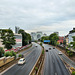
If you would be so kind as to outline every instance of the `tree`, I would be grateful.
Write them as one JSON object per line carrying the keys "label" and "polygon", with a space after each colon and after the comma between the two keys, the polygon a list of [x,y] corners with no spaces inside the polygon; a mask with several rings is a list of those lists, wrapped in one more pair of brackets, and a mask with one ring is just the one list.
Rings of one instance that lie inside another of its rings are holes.
{"label": "tree", "polygon": [[41,38],[41,42],[44,42],[44,40],[49,40],[49,36],[44,36],[42,37]]}
{"label": "tree", "polygon": [[15,38],[12,30],[10,29],[6,29],[8,30],[2,30],[1,37],[3,39],[2,43],[3,41],[3,45],[5,45],[5,48],[10,49],[13,47],[11,46],[17,44],[15,42]]}
{"label": "tree", "polygon": [[55,45],[56,45],[56,44],[59,39],[58,35],[55,33],[53,33],[49,36],[50,44]]}
{"label": "tree", "polygon": [[23,29],[20,29],[18,33],[21,33],[22,35],[22,46],[24,46],[30,43],[31,43],[31,38],[30,34],[26,33]]}
{"label": "tree", "polygon": [[73,45],[73,49],[75,49],[75,36],[71,37],[73,38],[73,42],[69,43]]}
{"label": "tree", "polygon": [[4,52],[5,53],[2,47],[0,47],[0,57],[4,56]]}
{"label": "tree", "polygon": [[63,43],[63,45],[66,45],[66,40],[64,40]]}

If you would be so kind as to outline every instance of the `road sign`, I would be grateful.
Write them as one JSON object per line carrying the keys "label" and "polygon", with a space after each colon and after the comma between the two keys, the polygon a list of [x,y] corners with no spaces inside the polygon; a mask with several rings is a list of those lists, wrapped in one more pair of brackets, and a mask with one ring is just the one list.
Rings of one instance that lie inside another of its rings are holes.
{"label": "road sign", "polygon": [[50,40],[44,40],[44,42],[50,42]]}

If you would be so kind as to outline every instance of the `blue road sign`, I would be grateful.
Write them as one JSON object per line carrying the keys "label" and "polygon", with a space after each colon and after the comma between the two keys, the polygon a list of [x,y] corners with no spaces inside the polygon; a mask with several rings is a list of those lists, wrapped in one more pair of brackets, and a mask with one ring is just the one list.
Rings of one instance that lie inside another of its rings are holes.
{"label": "blue road sign", "polygon": [[50,40],[44,40],[44,42],[50,42]]}

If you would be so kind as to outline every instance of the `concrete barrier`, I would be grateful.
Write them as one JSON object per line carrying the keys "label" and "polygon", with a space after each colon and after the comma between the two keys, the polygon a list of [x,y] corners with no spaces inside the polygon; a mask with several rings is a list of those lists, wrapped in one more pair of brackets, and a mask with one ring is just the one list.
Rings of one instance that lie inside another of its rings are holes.
{"label": "concrete barrier", "polygon": [[[40,75],[40,71],[41,71],[44,60],[45,55],[45,51],[43,55],[42,51],[45,49],[42,49],[41,53],[38,59],[33,68],[29,74],[30,75]],[[36,67],[37,69],[38,70],[35,69]]]}
{"label": "concrete barrier", "polygon": [[14,60],[15,59],[13,55],[13,57],[8,56],[10,57],[4,57],[0,58],[0,67]]}

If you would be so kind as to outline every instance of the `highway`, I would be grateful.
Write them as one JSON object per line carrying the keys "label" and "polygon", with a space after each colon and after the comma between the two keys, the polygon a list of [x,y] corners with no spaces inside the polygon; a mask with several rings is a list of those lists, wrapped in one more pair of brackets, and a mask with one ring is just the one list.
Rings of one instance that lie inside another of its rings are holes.
{"label": "highway", "polygon": [[[66,68],[62,61],[59,57],[58,52],[57,54],[56,49],[53,49],[53,47],[49,45],[45,44],[43,44],[43,45],[46,51],[47,50],[49,51],[47,52],[46,53],[46,54],[44,66],[44,70],[43,75],[70,75],[68,70]],[[48,49],[51,48],[51,50]]]}
{"label": "highway", "polygon": [[1,75],[29,75],[29,74],[37,60],[40,54],[42,49],[40,45],[37,44],[37,46],[39,47],[35,47],[36,44],[34,43],[33,42],[33,46],[29,49],[23,52],[20,53],[25,54],[26,52],[31,50],[31,52],[25,57],[26,61],[26,63],[22,65],[20,65],[16,64],[4,73]]}
{"label": "highway", "polygon": [[[60,56],[64,61],[70,65],[70,66],[75,68],[75,62],[70,59],[64,54]],[[57,48],[56,50],[55,50],[57,54],[59,51]]]}

